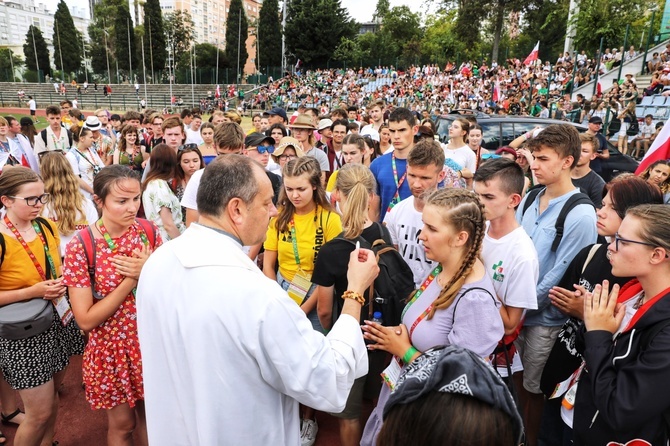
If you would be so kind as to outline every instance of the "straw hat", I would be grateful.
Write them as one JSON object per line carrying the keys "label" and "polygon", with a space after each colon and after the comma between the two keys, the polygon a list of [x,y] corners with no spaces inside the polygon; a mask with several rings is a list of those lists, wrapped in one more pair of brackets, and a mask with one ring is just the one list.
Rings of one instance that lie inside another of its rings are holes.
{"label": "straw hat", "polygon": [[299,114],[295,120],[289,127],[292,129],[298,128],[299,129],[305,129],[314,130],[317,128],[313,124],[311,116],[304,114]]}
{"label": "straw hat", "polygon": [[296,157],[300,157],[304,156],[304,151],[302,150],[301,143],[296,139],[292,137],[287,136],[282,138],[279,143],[276,147],[273,156],[278,157],[282,155],[287,147],[293,147],[296,153]]}

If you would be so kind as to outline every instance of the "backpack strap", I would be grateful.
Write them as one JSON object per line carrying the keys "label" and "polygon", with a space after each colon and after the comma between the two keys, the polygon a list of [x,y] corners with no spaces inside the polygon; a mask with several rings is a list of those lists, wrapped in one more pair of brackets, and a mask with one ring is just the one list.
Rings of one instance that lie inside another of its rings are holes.
{"label": "backpack strap", "polygon": [[136,218],[137,223],[138,223],[147,236],[149,243],[153,251],[155,249],[156,239],[157,238],[156,229],[155,225],[151,222],[145,219],[140,218]]}
{"label": "backpack strap", "polygon": [[84,254],[86,258],[88,272],[90,279],[90,284],[91,290],[94,290],[95,278],[96,252],[94,235],[89,225],[86,228],[77,232],[76,236],[77,238],[84,248]]}
{"label": "backpack strap", "polygon": [[47,129],[45,129],[40,132],[40,135],[46,147],[47,143]]}
{"label": "backpack strap", "polygon": [[545,187],[535,187],[531,189],[527,192],[527,196],[526,200],[522,209],[522,216],[523,216],[534,201],[536,197],[540,194],[540,192],[546,189]]}
{"label": "backpack strap", "polygon": [[5,254],[6,245],[5,243],[4,234],[0,233],[0,266],[1,266],[4,260]]}
{"label": "backpack strap", "polygon": [[585,194],[580,192],[570,196],[563,206],[557,218],[555,225],[556,235],[552,244],[551,249],[552,252],[556,252],[564,234],[564,227],[567,216],[573,208],[581,204],[590,204],[593,208],[593,203],[589,197]]}

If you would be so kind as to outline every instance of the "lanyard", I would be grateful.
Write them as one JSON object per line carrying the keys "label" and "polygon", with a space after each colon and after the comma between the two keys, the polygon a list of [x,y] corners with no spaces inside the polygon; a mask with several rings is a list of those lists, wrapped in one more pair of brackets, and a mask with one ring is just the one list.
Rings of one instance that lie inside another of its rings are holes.
{"label": "lanyard", "polygon": [[[102,218],[95,222],[100,232],[105,240],[109,248],[113,254],[117,250],[117,246],[108,232],[103,222]],[[142,229],[140,229],[140,237],[144,246],[149,246],[149,241],[146,235]]]}
{"label": "lanyard", "polygon": [[[55,133],[51,132],[52,141],[53,141],[54,150],[56,151],[60,151],[65,152],[64,148],[65,144],[64,142],[61,142],[63,138],[62,133],[64,130],[67,134],[67,132],[68,131],[63,128],[61,130],[61,135],[59,139],[56,138]],[[60,149],[59,147],[60,144]]]}
{"label": "lanyard", "polygon": [[[425,280],[421,286],[415,293],[411,300],[407,304],[402,312],[401,319],[404,318],[405,314],[409,308],[423,293],[427,288],[434,280],[437,276],[442,270],[442,266],[438,265],[432,270],[430,274]],[[412,325],[409,331],[409,336],[411,340],[412,334],[416,327],[431,311],[433,307],[432,303],[415,321]]]}
{"label": "lanyard", "polygon": [[[95,165],[91,160],[89,160],[87,156],[76,148],[73,149],[80,155],[94,168],[99,167],[96,163]],[[88,153],[92,155],[90,149],[88,149]]]}
{"label": "lanyard", "polygon": [[[34,254],[16,227],[12,223],[5,214],[4,219],[5,224],[11,231],[17,240],[22,246],[32,261],[38,273],[43,281],[48,280],[46,273]],[[38,224],[35,221],[31,221],[32,226],[44,247],[46,260],[49,266],[50,271],[55,275],[56,273],[56,269],[52,258],[50,254],[48,245],[44,236]]]}
{"label": "lanyard", "polygon": [[387,211],[388,212],[397,204],[401,201],[399,195],[400,189],[406,178],[406,171],[399,180],[398,178],[395,153],[392,153],[392,169],[394,180],[396,187],[396,191],[394,195],[389,204]]}
{"label": "lanyard", "polygon": [[296,263],[297,266],[300,267],[300,261],[298,248],[297,243],[297,239],[294,221],[295,220],[291,219],[290,224],[290,229],[292,241],[294,255]]}

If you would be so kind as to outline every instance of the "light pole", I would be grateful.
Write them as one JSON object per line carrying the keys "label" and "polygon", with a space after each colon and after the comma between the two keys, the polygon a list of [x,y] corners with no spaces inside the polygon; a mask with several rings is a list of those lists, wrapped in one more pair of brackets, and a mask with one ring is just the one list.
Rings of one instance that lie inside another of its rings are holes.
{"label": "light pole", "polygon": [[8,48],[10,64],[11,68],[11,77],[10,82],[12,82],[13,83],[15,79],[14,76],[14,75],[13,54],[11,49],[9,48]]}
{"label": "light pole", "polygon": [[168,67],[169,81],[170,103],[170,108],[172,105],[172,92],[173,94],[172,87],[173,78],[172,75],[172,56],[173,54],[172,41],[171,37],[168,33]]}
{"label": "light pole", "polygon": [[[150,54],[151,74],[152,76],[152,83],[154,83],[154,74],[153,55],[152,44],[151,29],[150,16],[148,19],[149,30],[149,34]],[[145,78],[145,82],[146,84],[146,80]]]}
{"label": "light pole", "polygon": [[106,57],[108,76],[108,82],[111,86],[111,73],[109,61],[109,49],[107,43],[107,31],[104,27],[105,25],[103,20],[103,32],[105,41]]}
{"label": "light pole", "polygon": [[37,77],[38,83],[40,82],[40,78],[39,73],[40,71],[38,58],[34,33],[34,25],[31,25],[30,29],[31,29],[33,43],[35,58],[37,73]]}
{"label": "light pole", "polygon": [[282,60],[281,67],[282,71],[281,76],[283,76],[286,70],[286,50],[285,35],[285,31],[287,16],[288,0],[283,0],[282,5]]}
{"label": "light pole", "polygon": [[241,16],[243,13],[242,9],[239,11],[238,22],[238,43],[237,64],[237,83],[239,84],[240,82],[241,81],[240,74],[240,61],[241,39]]}
{"label": "light pole", "polygon": [[129,83],[134,83],[133,75],[132,70],[132,53],[130,37],[130,25],[128,17],[127,19],[127,36],[128,40],[129,62]]}
{"label": "light pole", "polygon": [[87,64],[85,48],[84,33],[82,33],[82,45],[84,62],[85,78],[87,84],[88,82]]}
{"label": "light pole", "polygon": [[59,29],[57,19],[55,22],[56,26],[57,36],[59,48],[60,60],[63,81],[65,81],[64,68],[62,56],[62,50],[59,33]]}
{"label": "light pole", "polygon": [[141,36],[142,54],[143,75],[144,85],[145,96],[145,100],[148,101],[147,87],[146,84],[146,71],[145,56],[144,51],[143,36]]}

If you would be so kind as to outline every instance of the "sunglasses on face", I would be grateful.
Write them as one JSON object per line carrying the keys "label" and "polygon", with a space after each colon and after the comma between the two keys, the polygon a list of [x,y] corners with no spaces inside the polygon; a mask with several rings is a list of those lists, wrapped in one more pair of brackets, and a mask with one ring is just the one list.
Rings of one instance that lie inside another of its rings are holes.
{"label": "sunglasses on face", "polygon": [[39,196],[22,197],[14,196],[7,196],[10,198],[26,200],[25,201],[28,206],[36,206],[38,202],[44,204],[48,203],[51,194],[45,193],[43,194]]}
{"label": "sunglasses on face", "polygon": [[257,147],[251,147],[246,149],[249,150],[254,150],[258,151],[259,154],[269,153],[270,154],[274,153],[276,147],[272,146],[259,146]]}
{"label": "sunglasses on face", "polygon": [[193,150],[198,148],[198,145],[194,143],[190,143],[186,144],[179,146],[178,151],[179,152],[186,150]]}

